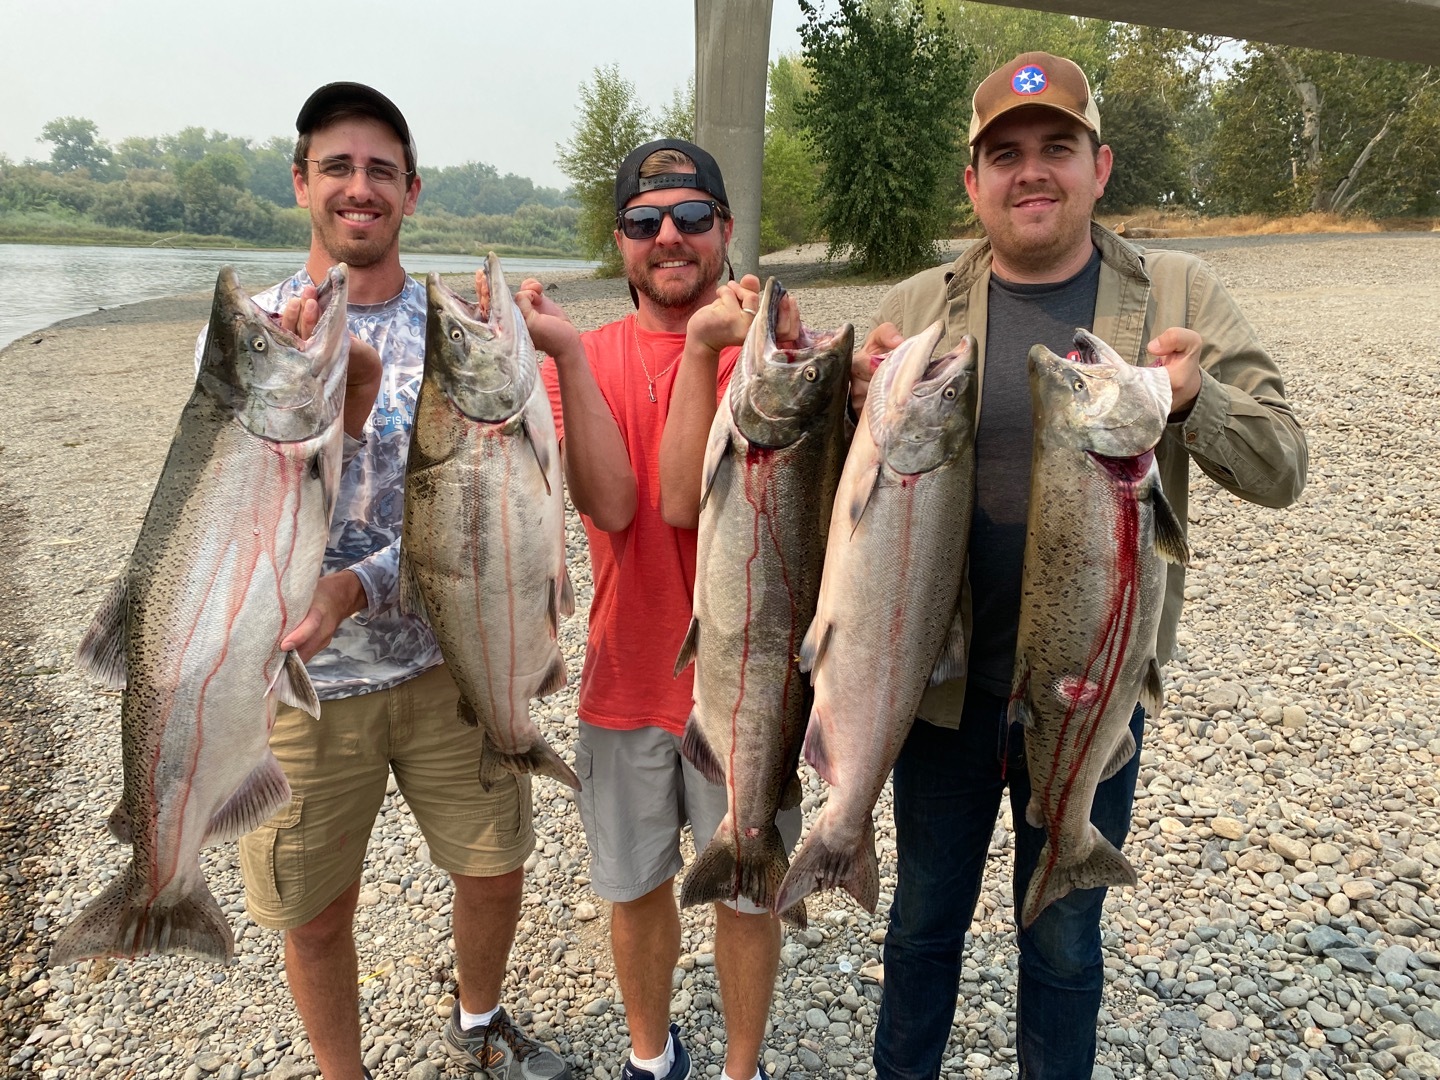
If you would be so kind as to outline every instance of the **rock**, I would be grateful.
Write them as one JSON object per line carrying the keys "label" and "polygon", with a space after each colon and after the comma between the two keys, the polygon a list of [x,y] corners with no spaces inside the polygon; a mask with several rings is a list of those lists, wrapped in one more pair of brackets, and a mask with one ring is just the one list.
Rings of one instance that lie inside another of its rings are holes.
{"label": "rock", "polygon": [[1321,842],[1311,846],[1309,856],[1312,861],[1321,865],[1333,865],[1345,862],[1345,854],[1340,847],[1334,844]]}
{"label": "rock", "polygon": [[1395,944],[1383,950],[1375,960],[1375,969],[1384,974],[1401,973],[1405,971],[1413,954],[1412,950],[1402,945]]}
{"label": "rock", "polygon": [[1202,1045],[1214,1056],[1225,1061],[1232,1061],[1247,1053],[1250,1044],[1248,1034],[1242,1031],[1224,1031],[1206,1027],[1201,1030],[1200,1037]]}
{"label": "rock", "polygon": [[830,1021],[824,1010],[817,1008],[811,1008],[805,1012],[805,1022],[812,1029],[818,1031],[828,1031]]}
{"label": "rock", "polygon": [[441,1080],[442,1075],[438,1067],[433,1063],[427,1060],[413,1066],[406,1075],[406,1080]]}
{"label": "rock", "polygon": [[1211,821],[1211,829],[1216,835],[1229,840],[1239,840],[1246,834],[1248,827],[1244,821],[1235,818],[1225,817],[1217,817]]}
{"label": "rock", "polygon": [[1401,858],[1392,863],[1390,869],[1398,878],[1419,880],[1423,874],[1424,864],[1421,860],[1413,858]]}
{"label": "rock", "polygon": [[792,942],[782,946],[780,953],[781,962],[787,967],[796,967],[808,954],[808,950],[805,946]]}
{"label": "rock", "polygon": [[218,1072],[226,1064],[224,1055],[211,1051],[204,1051],[197,1054],[193,1060],[195,1065],[203,1072],[209,1074]]}
{"label": "rock", "polygon": [[598,998],[588,1003],[583,1007],[582,1011],[586,1016],[593,1017],[603,1016],[610,1011],[613,1005],[613,1001],[609,998]]}
{"label": "rock", "polygon": [[1306,946],[1313,955],[1324,956],[1330,949],[1337,948],[1350,947],[1353,943],[1351,939],[1344,934],[1328,926],[1320,926],[1308,931],[1305,935]]}
{"label": "rock", "polygon": [[1280,834],[1273,834],[1268,839],[1268,845],[1271,850],[1288,861],[1293,862],[1304,859],[1308,859],[1310,854],[1310,846],[1303,841]]}
{"label": "rock", "polygon": [[1282,709],[1281,724],[1282,729],[1288,732],[1296,732],[1305,730],[1308,720],[1308,714],[1303,707],[1296,705],[1287,705]]}
{"label": "rock", "polygon": [[1405,1068],[1412,1071],[1423,1080],[1435,1080],[1440,1077],[1440,1059],[1428,1052],[1422,1050],[1408,1054],[1404,1059]]}
{"label": "rock", "polygon": [[595,905],[587,901],[583,901],[575,905],[574,912],[574,917],[576,921],[583,922],[588,922],[598,918],[598,912]]}

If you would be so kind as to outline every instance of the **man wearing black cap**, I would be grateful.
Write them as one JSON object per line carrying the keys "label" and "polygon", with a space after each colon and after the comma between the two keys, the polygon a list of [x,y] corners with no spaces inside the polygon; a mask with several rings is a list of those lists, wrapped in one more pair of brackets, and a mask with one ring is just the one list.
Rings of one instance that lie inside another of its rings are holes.
{"label": "man wearing black cap", "polygon": [[[1179,251],[1139,252],[1090,218],[1112,169],[1111,150],[1100,142],[1100,115],[1083,71],[1071,61],[1045,53],[1024,53],[989,75],[974,93],[966,187],[987,235],[952,264],[922,272],[891,289],[874,319],[875,328],[856,356],[852,400],[860,405],[875,358],[939,318],[947,329],[939,351],[955,347],[967,332],[978,339],[983,387],[976,441],[977,488],[964,599],[968,653],[965,677],[929,689],[893,772],[898,870],[884,952],[886,978],[873,1056],[881,1080],[937,1078],[953,1024],[964,940],[976,905],[1001,799],[1008,785],[1014,828],[1014,897],[1018,913],[1047,835],[1025,819],[1031,789],[1022,732],[1006,714],[1015,659],[1029,491],[1032,427],[1026,356],[1036,341],[1063,355],[1071,351],[1076,326],[1090,329],[1130,363],[1164,365],[1173,391],[1169,426],[1155,453],[1165,494],[1181,523],[1187,522],[1189,461],[1240,498],[1275,508],[1293,503],[1305,483],[1305,439],[1286,400],[1279,371],[1211,269]],[[1104,981],[1100,920],[1106,889],[1078,888],[1046,907],[1029,927],[1020,928],[1015,1050],[1021,1078],[1090,1080],[1096,1051],[1095,1029]],[[1090,821],[1118,849],[1128,833],[1145,712],[1137,706],[1130,722],[1136,753],[1095,792]],[[1170,656],[1183,597],[1184,567],[1170,566],[1157,650],[1161,664]]]}
{"label": "man wearing black cap", "polygon": [[[726,814],[726,790],[705,780],[680,754],[680,737],[691,708],[692,673],[672,674],[689,621],[695,575],[696,533],[670,524],[671,507],[661,505],[660,442],[670,423],[694,409],[713,413],[755,309],[759,283],[752,277],[719,285],[732,225],[723,179],[714,158],[693,143],[668,138],[643,145],[626,157],[615,180],[616,239],[637,313],[580,336],[536,280],[524,281],[517,297],[536,345],[554,358],[542,367],[557,418],[569,492],[587,531],[595,586],[585,663],[580,685],[576,770],[584,783],[578,801],[590,851],[592,887],[611,902],[612,950],[633,1046],[620,1070],[621,1080],[685,1080],[692,1066],[678,1026],[669,1022],[672,978],[680,951],[680,925],[673,885],[682,864],[681,832],[688,819],[699,850]],[[715,958],[727,1033],[725,1077],[746,1080],[756,1077],[778,959],[779,923],[743,900],[735,907],[718,904]],[[794,845],[800,826],[798,809],[776,818],[788,845]]]}
{"label": "man wearing black cap", "polygon": [[450,873],[454,888],[451,918],[460,989],[442,1040],[452,1058],[468,1070],[500,1080],[569,1080],[572,1072],[553,1051],[527,1037],[500,1006],[499,996],[521,904],[524,862],[534,846],[529,779],[506,774],[488,793],[477,783],[483,733],[456,722],[457,693],[428,624],[398,607],[398,560],[406,460],[424,354],[426,295],[400,263],[399,238],[403,218],[413,213],[421,186],[410,129],[399,109],[380,92],[358,83],[331,83],[315,91],[300,110],[292,174],[297,202],[310,211],[312,238],[306,265],[298,274],[255,299],[306,334],[313,325],[315,286],[338,261],[349,265],[349,326],[353,335],[376,349],[383,367],[378,397],[365,425],[362,444],[343,472],[323,570],[311,610],[282,646],[299,650],[323,706],[319,720],[286,706],[277,716],[270,741],[295,794],[289,806],[240,842],[248,912],[262,926],[283,930],[287,979],[325,1080],[356,1080],[369,1074],[362,1064],[353,924],[368,838],[392,775],[420,825],[433,863]]}

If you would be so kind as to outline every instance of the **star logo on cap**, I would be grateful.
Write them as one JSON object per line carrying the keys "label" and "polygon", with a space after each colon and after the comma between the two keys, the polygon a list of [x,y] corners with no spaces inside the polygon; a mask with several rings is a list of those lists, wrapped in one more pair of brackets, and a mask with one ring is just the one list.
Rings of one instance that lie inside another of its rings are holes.
{"label": "star logo on cap", "polygon": [[1046,89],[1048,82],[1045,72],[1039,67],[1035,65],[1026,65],[1016,71],[1012,77],[1011,84],[1012,90],[1019,95],[1028,96],[1037,94]]}

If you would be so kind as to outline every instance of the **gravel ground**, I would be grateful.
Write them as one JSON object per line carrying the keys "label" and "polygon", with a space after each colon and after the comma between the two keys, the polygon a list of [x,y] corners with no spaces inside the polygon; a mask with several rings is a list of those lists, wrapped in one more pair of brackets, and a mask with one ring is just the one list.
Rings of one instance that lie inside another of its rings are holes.
{"label": "gravel ground", "polygon": [[[1310,486],[1298,506],[1276,512],[1242,503],[1200,478],[1191,504],[1194,566],[1165,708],[1147,733],[1129,853],[1141,885],[1109,895],[1098,1077],[1440,1077],[1440,920],[1434,892],[1440,849],[1435,772],[1440,704],[1440,514],[1436,514],[1438,237],[1290,238],[1202,245],[1278,359],[1311,442]],[[0,984],[9,1075],[58,1077],[306,1077],[316,1070],[281,974],[280,938],[245,919],[233,844],[209,849],[206,874],[238,933],[237,963],[224,969],[172,957],[45,968],[52,937],[119,870],[125,854],[103,825],[120,789],[118,699],[77,677],[70,656],[102,593],[131,547],[190,380],[190,350],[208,300],[198,296],[100,313],[21,339],[0,354],[12,422],[0,437],[0,559],[0,745],[10,762],[0,784],[0,934],[12,956]],[[606,907],[587,887],[584,839],[569,791],[543,778],[536,783],[537,840],[505,1004],[574,1063],[578,1075],[611,1080],[628,1039],[606,944]],[[378,1077],[424,1080],[444,1073],[437,1032],[453,1001],[448,890],[402,801],[388,797],[374,834],[357,917],[365,1059]],[[866,1076],[880,986],[884,912],[894,883],[889,791],[878,808],[883,897],[876,917],[833,892],[812,900],[810,930],[787,932],[766,1059],[771,1075]],[[1001,821],[965,965],[945,1077],[998,1078],[1013,1075],[1015,959],[1008,820]],[[702,1077],[719,1075],[723,1047],[707,911],[687,911],[674,1008]],[[791,282],[812,326],[855,319],[861,336],[885,286],[811,287],[827,271],[803,251],[769,259],[768,270]],[[567,278],[554,293],[582,326],[628,311],[623,285]],[[583,537],[572,520],[570,557],[580,608],[561,636],[572,671],[579,672],[591,583]],[[537,706],[552,742],[568,755],[576,722],[573,686]],[[824,801],[823,785],[805,768],[807,813]]]}

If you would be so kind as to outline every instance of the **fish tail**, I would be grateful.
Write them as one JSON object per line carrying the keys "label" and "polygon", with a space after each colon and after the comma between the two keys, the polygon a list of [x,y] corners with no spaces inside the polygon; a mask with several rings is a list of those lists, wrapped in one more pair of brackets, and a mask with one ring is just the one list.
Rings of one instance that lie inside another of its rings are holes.
{"label": "fish tail", "polygon": [[873,824],[867,817],[859,842],[850,847],[835,843],[825,828],[823,817],[807,836],[783,881],[775,901],[776,910],[782,911],[814,892],[835,887],[845,888],[867,911],[874,912],[878,903],[879,885],[878,863],[875,848]]}
{"label": "fish tail", "polygon": [[106,956],[132,957],[144,954],[187,954],[224,963],[233,959],[234,935],[202,876],[197,873],[191,891],[172,904],[152,902],[149,887],[137,874],[133,864],[84,909],[53,945],[49,962],[55,967],[83,959]]}
{"label": "fish tail", "polygon": [[[687,907],[709,901],[730,901],[742,896],[761,908],[770,909],[788,867],[783,841],[777,828],[771,823],[754,838],[737,847],[734,828],[728,816],[704,850],[696,859],[685,879],[681,896],[682,906]],[[791,921],[804,920],[803,910],[795,913],[785,912]]]}
{"label": "fish tail", "polygon": [[581,790],[581,783],[571,768],[549,744],[541,738],[527,750],[511,753],[503,753],[488,741],[485,747],[478,778],[483,789],[489,792],[503,770],[516,774],[531,773],[549,776],[577,791]]}
{"label": "fish tail", "polygon": [[1087,858],[1078,863],[1047,868],[1053,852],[1052,841],[1047,840],[1039,855],[1037,868],[1028,886],[1022,910],[1021,925],[1027,930],[1046,907],[1077,889],[1086,889],[1118,885],[1137,885],[1136,873],[1126,857],[1092,826],[1094,846]]}

